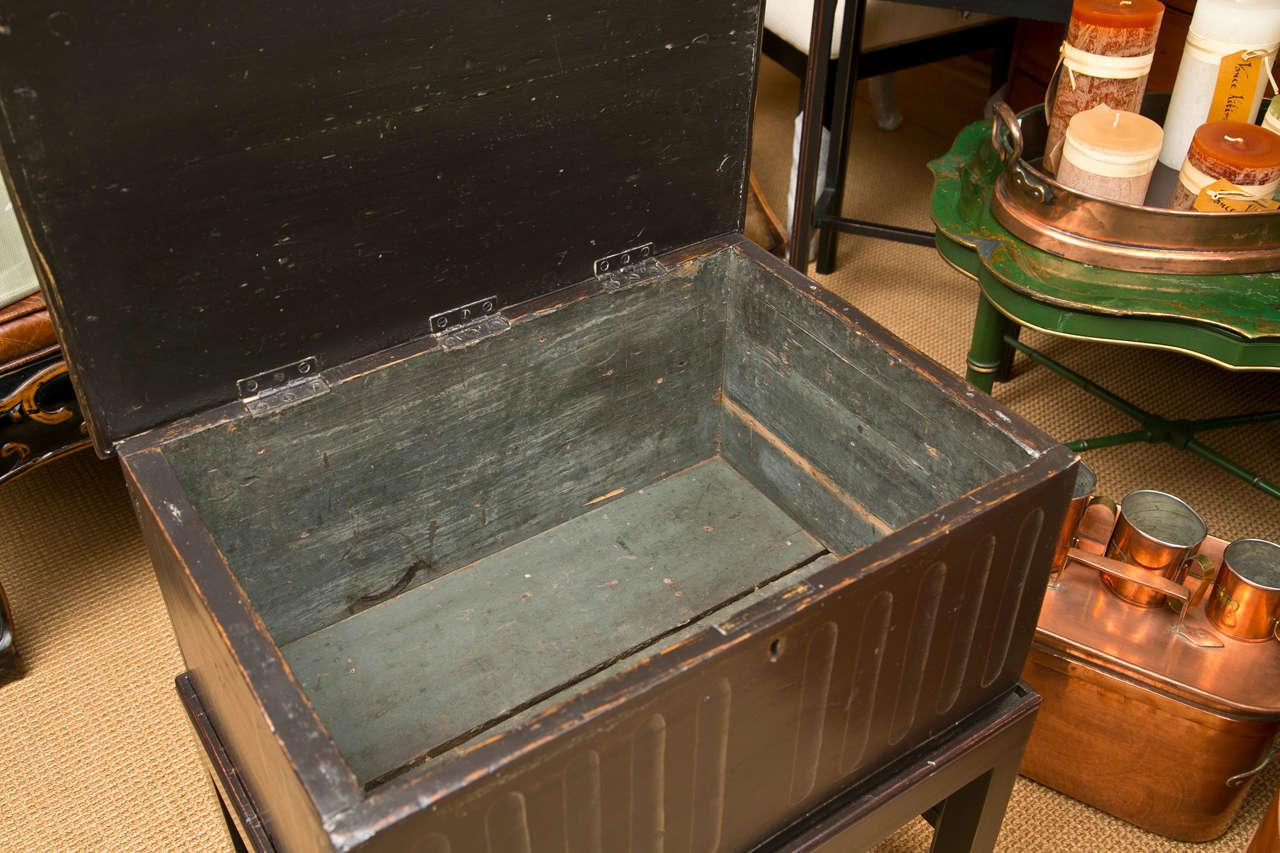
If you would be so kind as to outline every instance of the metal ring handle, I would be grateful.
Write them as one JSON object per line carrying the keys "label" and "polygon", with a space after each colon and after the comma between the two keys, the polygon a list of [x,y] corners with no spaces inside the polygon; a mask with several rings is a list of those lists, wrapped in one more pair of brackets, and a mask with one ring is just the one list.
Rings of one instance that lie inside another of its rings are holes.
{"label": "metal ring handle", "polygon": [[[1024,146],[1024,141],[1019,119],[1011,107],[1005,101],[997,101],[993,108],[993,119],[991,139],[993,148],[1008,170],[1020,159]],[[1007,149],[1003,142],[1007,136],[1009,143]]]}
{"label": "metal ring handle", "polygon": [[1025,189],[1026,193],[1038,204],[1047,204],[1052,201],[1054,195],[1051,186],[1031,170],[1022,159],[1024,148],[1024,138],[1018,116],[1007,103],[1001,101],[994,104],[991,138],[992,146],[997,156],[1003,164],[1009,180]]}
{"label": "metal ring handle", "polygon": [[1248,779],[1256,775],[1268,766],[1275,756],[1279,748],[1274,742],[1267,754],[1255,768],[1229,777],[1226,781],[1227,787],[1234,787],[1238,786]]}

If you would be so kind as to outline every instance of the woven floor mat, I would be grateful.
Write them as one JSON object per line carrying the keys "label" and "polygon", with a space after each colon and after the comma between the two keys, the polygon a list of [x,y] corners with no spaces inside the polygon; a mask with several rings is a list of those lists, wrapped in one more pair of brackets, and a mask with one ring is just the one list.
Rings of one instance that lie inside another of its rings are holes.
{"label": "woven floor mat", "polygon": [[182,663],[117,465],[84,452],[56,461],[0,487],[0,577],[14,614],[18,646],[30,670],[25,677],[0,689],[0,851],[210,851],[230,849],[216,800],[172,683]]}

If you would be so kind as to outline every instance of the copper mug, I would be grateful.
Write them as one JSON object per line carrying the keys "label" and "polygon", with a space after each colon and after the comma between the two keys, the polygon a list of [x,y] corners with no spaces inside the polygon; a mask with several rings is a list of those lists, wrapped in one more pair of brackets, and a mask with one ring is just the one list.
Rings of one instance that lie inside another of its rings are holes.
{"label": "copper mug", "polygon": [[[1114,530],[1106,552],[1107,557],[1118,560],[1181,584],[1198,548],[1208,533],[1207,526],[1201,517],[1180,498],[1150,489],[1130,493],[1121,501]],[[1102,581],[1114,595],[1130,603],[1145,607],[1155,607],[1165,602],[1166,594],[1131,581],[1103,574]]]}
{"label": "copper mug", "polygon": [[[1095,502],[1096,477],[1093,471],[1081,461],[1077,466],[1077,476],[1072,497],[1056,545],[1051,565],[1050,588],[1056,588],[1059,575],[1065,567],[1069,549],[1075,546],[1079,527],[1086,511],[1091,504]],[[1099,498],[1112,507],[1111,502]]]}
{"label": "copper mug", "polygon": [[1223,552],[1223,562],[1206,606],[1206,615],[1213,625],[1222,632],[1237,639],[1253,642],[1265,641],[1274,634],[1280,637],[1280,545],[1260,539],[1243,539],[1230,543]]}

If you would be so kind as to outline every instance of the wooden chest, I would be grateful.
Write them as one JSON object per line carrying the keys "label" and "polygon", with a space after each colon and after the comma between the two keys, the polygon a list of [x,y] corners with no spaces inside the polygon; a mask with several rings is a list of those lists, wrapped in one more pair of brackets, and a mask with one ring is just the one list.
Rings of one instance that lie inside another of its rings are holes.
{"label": "wooden chest", "polygon": [[56,12],[23,0],[6,7],[0,61],[4,164],[99,451],[120,455],[194,689],[274,844],[281,849],[552,850],[737,850],[755,843],[1010,690],[1021,671],[1074,474],[1071,454],[741,237],[759,27],[756,3],[568,0],[533,7],[418,2],[157,4],[73,1]]}

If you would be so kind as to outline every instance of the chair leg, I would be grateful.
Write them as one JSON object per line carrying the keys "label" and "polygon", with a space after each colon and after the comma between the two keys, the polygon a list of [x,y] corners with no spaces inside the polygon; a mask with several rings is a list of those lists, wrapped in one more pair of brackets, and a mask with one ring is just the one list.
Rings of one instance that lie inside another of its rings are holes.
{"label": "chair leg", "polygon": [[893,73],[886,73],[869,79],[868,84],[870,96],[872,101],[876,125],[882,131],[891,132],[900,128],[903,122],[903,117],[897,107],[895,77]]}
{"label": "chair leg", "polygon": [[9,607],[2,587],[0,587],[0,685],[16,680],[25,674],[25,667],[22,660],[17,651],[15,644]]}

